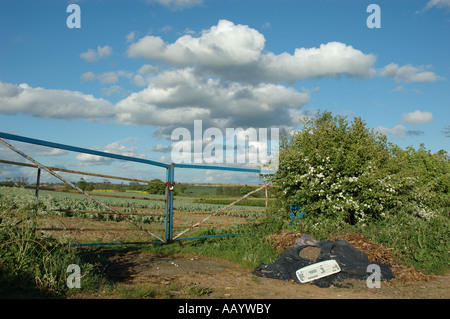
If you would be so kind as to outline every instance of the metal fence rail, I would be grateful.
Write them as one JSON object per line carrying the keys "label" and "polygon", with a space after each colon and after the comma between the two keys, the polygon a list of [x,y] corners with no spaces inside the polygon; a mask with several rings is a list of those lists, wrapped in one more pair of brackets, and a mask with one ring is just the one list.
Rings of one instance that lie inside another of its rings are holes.
{"label": "metal fence rail", "polygon": [[[251,222],[239,222],[214,225],[204,223],[216,215],[240,212],[263,213],[268,211],[268,201],[276,199],[268,197],[268,188],[276,186],[268,185],[229,184],[221,183],[175,183],[175,168],[182,169],[224,170],[238,172],[262,173],[261,170],[235,167],[226,167],[210,165],[190,164],[168,164],[155,161],[88,149],[57,143],[0,132],[0,142],[32,162],[33,164],[15,162],[0,159],[0,163],[12,165],[19,165],[38,169],[38,174],[36,186],[36,196],[39,192],[39,181],[42,168],[76,190],[70,192],[84,194],[103,206],[108,211],[76,211],[87,214],[117,214],[151,236],[157,238],[160,243],[168,243],[175,240],[229,236],[238,234],[227,234],[192,237],[180,237],[193,229],[203,227],[228,226]],[[11,145],[1,139],[6,139],[79,153],[89,154],[131,162],[141,163],[166,169],[166,181],[161,183],[145,180],[78,171],[46,166],[41,164]],[[163,184],[166,190],[164,198],[156,198],[107,194],[97,192],[86,192],[64,179],[54,172],[62,172],[90,176],[152,184]],[[241,197],[215,198],[183,198],[174,194],[175,185],[251,186],[257,189]],[[201,221],[189,226],[174,226],[174,215],[181,213],[174,209],[174,201],[194,200],[199,202],[212,199],[219,201],[234,201],[215,211],[181,212],[185,214],[208,214]],[[165,213],[139,213],[119,212],[91,196],[126,198],[125,199],[153,200],[165,202]],[[164,224],[162,228],[145,228],[129,220],[126,216],[144,214],[164,217]],[[265,208],[252,210],[226,210],[244,199],[265,201]],[[265,189],[265,198],[247,198],[252,194]],[[151,230],[163,231],[163,237],[156,236]],[[118,244],[116,243],[89,243],[83,245]],[[184,229],[174,237],[173,229]],[[83,230],[99,230],[95,228],[86,228]],[[121,229],[128,232],[134,229]],[[68,229],[73,232],[77,229]],[[63,227],[57,230],[64,230]]]}

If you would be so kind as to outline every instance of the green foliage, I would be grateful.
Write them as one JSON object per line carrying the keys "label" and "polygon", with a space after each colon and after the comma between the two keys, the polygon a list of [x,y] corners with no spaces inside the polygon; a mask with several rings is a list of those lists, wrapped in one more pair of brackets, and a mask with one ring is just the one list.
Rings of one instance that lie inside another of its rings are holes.
{"label": "green foliage", "polygon": [[280,147],[279,168],[275,178],[276,183],[281,186],[281,194],[286,206],[293,202],[299,202],[310,214],[321,215],[344,220],[351,224],[362,221],[366,221],[371,216],[379,215],[383,208],[383,202],[378,201],[381,192],[385,192],[388,186],[383,178],[377,178],[378,168],[383,166],[389,157],[389,149],[385,138],[366,128],[364,122],[357,117],[350,125],[343,116],[333,117],[330,112],[325,112],[305,121],[303,130],[297,133],[290,139],[285,136]]}
{"label": "green foliage", "polygon": [[76,184],[80,189],[84,191],[89,191],[87,192],[94,190],[95,185],[93,184],[95,183],[89,182],[90,183],[86,182],[82,177]]}
{"label": "green foliage", "polygon": [[[33,295],[59,296],[67,292],[66,279],[68,264],[78,264],[84,273],[92,272],[94,266],[80,259],[75,250],[68,241],[62,239],[58,240],[52,237],[36,236],[34,229],[35,214],[44,214],[48,198],[37,199],[27,190],[20,188],[7,188],[0,195],[0,295],[15,293]],[[83,283],[85,289],[96,281],[95,274],[92,273],[84,278]]]}
{"label": "green foliage", "polygon": [[[164,195],[166,190],[166,187],[160,179],[153,179],[148,185],[146,188],[146,190],[149,194]],[[159,184],[160,183],[162,184]]]}
{"label": "green foliage", "polygon": [[368,238],[385,245],[393,248],[393,251],[401,264],[409,265],[428,273],[445,274],[450,264],[450,242],[448,237],[450,232],[450,224],[447,217],[442,216],[438,216],[429,220],[418,218],[406,212],[402,212],[392,216],[388,219],[373,223],[370,228],[362,229],[362,233]]}
{"label": "green foliage", "polygon": [[411,147],[405,151],[387,142],[386,137],[366,128],[366,124],[359,118],[355,118],[350,124],[344,117],[339,116],[333,117],[330,112],[316,113],[316,117],[305,121],[304,128],[290,139],[285,136],[281,143],[279,169],[273,180],[280,186],[280,194],[286,207],[293,202],[299,202],[309,214],[338,219],[352,225],[365,223],[394,214],[408,207],[413,213],[423,218],[431,218],[449,207],[449,162],[442,156],[425,151],[423,147],[416,151]]}
{"label": "green foliage", "polygon": [[279,186],[279,194],[283,206],[288,212],[290,203],[299,203],[306,212],[307,218],[301,226],[305,231],[326,236],[329,231],[343,229],[351,225],[356,226],[362,231],[369,234],[379,234],[379,240],[388,240],[388,246],[395,247],[400,257],[426,271],[438,271],[448,267],[448,239],[450,199],[449,195],[450,181],[450,164],[444,151],[433,154],[422,145],[418,150],[409,147],[405,150],[387,141],[386,137],[368,129],[360,118],[356,118],[350,123],[342,116],[332,116],[330,112],[318,112],[315,117],[305,121],[303,129],[292,136],[284,135],[281,141],[278,172],[273,176],[273,181]]}

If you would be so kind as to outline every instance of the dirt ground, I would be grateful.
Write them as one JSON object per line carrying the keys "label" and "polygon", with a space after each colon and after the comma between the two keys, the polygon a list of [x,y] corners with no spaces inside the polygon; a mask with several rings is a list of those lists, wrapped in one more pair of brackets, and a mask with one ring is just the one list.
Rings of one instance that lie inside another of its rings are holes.
{"label": "dirt ground", "polygon": [[[368,288],[364,281],[353,280],[353,288],[339,288],[335,287],[321,288],[311,284],[300,284],[273,279],[263,278],[253,275],[251,271],[229,262],[221,260],[191,256],[155,256],[150,254],[134,253],[128,255],[118,256],[112,259],[109,265],[108,276],[131,285],[159,285],[163,287],[171,285],[179,288],[168,293],[175,298],[188,298],[193,297],[185,292],[191,287],[200,287],[206,292],[201,295],[195,295],[194,298],[267,299],[329,299],[374,299],[381,298],[386,299],[411,298],[428,299],[449,299],[450,275],[435,277],[426,281],[418,281],[406,283],[382,283],[380,288]],[[109,297],[99,294],[93,298]]]}
{"label": "dirt ground", "polygon": [[[157,239],[138,229],[128,221],[123,220],[119,222],[113,221],[106,221],[92,220],[87,218],[73,217],[65,217],[52,215],[38,221],[38,230],[43,234],[47,234],[56,237],[65,237],[70,238],[77,243],[94,242],[143,242],[157,240]],[[174,237],[184,230],[189,229],[192,224],[200,222],[208,216],[208,214],[179,214],[175,213],[173,232]],[[208,227],[211,225],[221,225],[226,226],[232,224],[243,224],[248,223],[247,219],[239,217],[223,215],[213,216],[198,227]],[[156,222],[151,224],[137,223],[140,226],[148,230],[160,238],[164,237],[163,232],[164,226],[163,222]],[[186,236],[191,235],[188,232]]]}
{"label": "dirt ground", "polygon": [[[127,286],[156,287],[164,291],[170,298],[185,299],[193,298],[198,299],[448,299],[450,295],[450,272],[443,276],[434,276],[426,275],[412,268],[395,264],[388,249],[375,244],[358,235],[342,238],[348,240],[352,245],[368,254],[370,260],[383,262],[389,264],[396,278],[388,282],[382,282],[380,288],[368,288],[365,281],[351,280],[352,287],[348,288],[331,287],[327,288],[320,288],[312,284],[300,284],[273,279],[264,278],[253,275],[251,269],[245,269],[238,265],[224,260],[187,255],[158,255],[140,252],[131,252],[120,255],[111,255],[105,268],[109,278]],[[291,232],[286,232],[272,237],[275,246],[280,251],[292,245],[294,240],[301,235]],[[74,295],[70,298],[83,298],[99,299],[118,298],[117,295],[102,291],[87,295]],[[189,293],[196,290],[195,294]]]}

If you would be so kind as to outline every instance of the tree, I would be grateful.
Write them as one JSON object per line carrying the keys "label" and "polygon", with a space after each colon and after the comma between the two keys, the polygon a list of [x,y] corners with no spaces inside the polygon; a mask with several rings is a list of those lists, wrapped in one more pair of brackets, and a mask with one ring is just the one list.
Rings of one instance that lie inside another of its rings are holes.
{"label": "tree", "polygon": [[88,185],[88,184],[82,177],[79,182],[78,180],[77,186],[82,190],[85,191]]}
{"label": "tree", "polygon": [[[149,183],[146,189],[150,194],[154,194],[161,195],[165,194],[166,185],[159,179],[154,179],[150,181],[153,183]],[[162,184],[159,184],[160,183]]]}

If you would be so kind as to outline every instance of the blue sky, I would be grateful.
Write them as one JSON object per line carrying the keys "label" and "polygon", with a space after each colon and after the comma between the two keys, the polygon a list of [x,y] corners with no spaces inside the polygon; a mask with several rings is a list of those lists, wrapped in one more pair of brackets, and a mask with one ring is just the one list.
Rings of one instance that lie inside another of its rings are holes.
{"label": "blue sky", "polygon": [[[42,1],[2,0],[0,7],[0,131],[61,143],[161,161],[170,163],[171,133],[176,127],[192,128],[194,120],[203,120],[203,128],[273,128],[300,129],[299,118],[310,115],[319,109],[365,120],[368,126],[386,134],[390,141],[403,147],[412,146],[416,148],[422,143],[433,152],[450,149],[449,139],[442,131],[449,126],[450,32],[450,0],[338,1],[325,0],[279,1],[228,0]],[[103,161],[91,156],[84,156],[16,143],[14,144],[46,165],[146,179],[165,178],[164,170],[117,161]],[[221,171],[176,171],[176,179],[182,181],[248,182],[257,181],[255,174],[232,174]],[[72,13],[65,10],[72,2],[80,6],[81,28],[69,28],[65,22]],[[370,3],[380,7],[381,28],[369,28],[365,22],[372,13],[365,11]],[[34,179],[34,171],[0,164],[1,178],[24,174]],[[2,146],[0,159],[24,161]]]}

